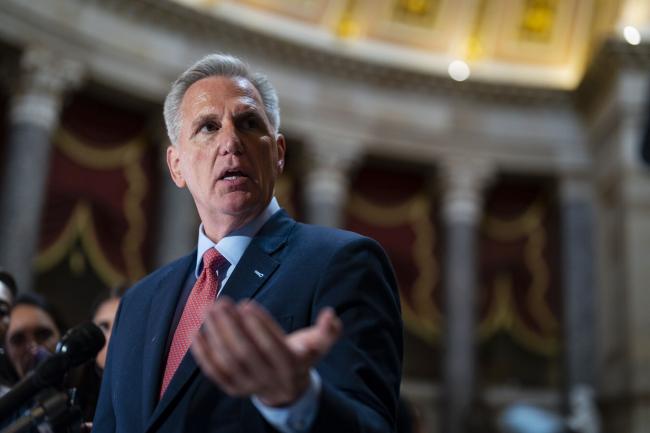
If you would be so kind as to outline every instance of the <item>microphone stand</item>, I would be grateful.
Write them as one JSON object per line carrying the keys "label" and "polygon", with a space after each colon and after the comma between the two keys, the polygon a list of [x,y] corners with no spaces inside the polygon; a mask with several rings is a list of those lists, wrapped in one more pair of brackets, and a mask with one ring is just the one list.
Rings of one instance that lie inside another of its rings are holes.
{"label": "microphone stand", "polygon": [[45,422],[50,426],[51,431],[56,433],[79,432],[81,429],[81,412],[74,404],[66,392],[61,392],[52,388],[46,390],[39,395],[36,406],[27,413],[4,429],[0,433],[27,433],[33,429],[37,429],[39,425]]}

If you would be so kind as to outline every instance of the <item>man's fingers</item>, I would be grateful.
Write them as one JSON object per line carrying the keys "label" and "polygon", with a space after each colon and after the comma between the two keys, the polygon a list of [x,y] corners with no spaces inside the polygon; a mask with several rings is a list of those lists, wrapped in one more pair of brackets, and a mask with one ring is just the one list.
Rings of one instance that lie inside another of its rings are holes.
{"label": "man's fingers", "polygon": [[203,343],[196,346],[199,350],[203,349],[209,355],[205,357],[209,361],[212,368],[211,375],[220,384],[231,394],[242,395],[253,393],[260,389],[273,373],[257,349],[253,340],[247,332],[235,305],[227,298],[216,303],[208,312],[202,327],[201,339],[196,339]]}
{"label": "man's fingers", "polygon": [[286,374],[286,371],[295,368],[295,363],[292,357],[293,355],[287,346],[283,332],[271,317],[260,307],[251,302],[240,305],[240,309],[243,321],[248,333],[254,341],[258,349],[262,355],[270,364],[273,368],[275,374]]}
{"label": "man's fingers", "polygon": [[315,324],[309,327],[297,331],[289,335],[287,339],[289,346],[309,363],[312,365],[325,355],[339,338],[342,331],[342,324],[336,315],[333,309],[327,308],[320,312]]}
{"label": "man's fingers", "polygon": [[341,333],[342,329],[342,325],[341,320],[337,317],[335,312],[333,308],[327,307],[322,310],[319,314],[316,324],[324,336],[329,339],[330,344],[333,344],[339,337]]}
{"label": "man's fingers", "polygon": [[191,349],[197,362],[205,374],[229,394],[238,396],[256,394],[268,404],[291,402],[307,388],[309,381],[309,369],[327,352],[340,336],[342,325],[331,308],[321,311],[315,324],[307,328],[297,331],[287,336],[270,314],[254,302],[248,302],[235,305],[229,299],[225,298],[216,302],[208,311],[200,333],[196,337]]}
{"label": "man's fingers", "polygon": [[213,346],[207,342],[206,337],[200,333],[195,336],[193,343],[190,348],[194,357],[204,374],[220,386],[225,391],[234,395],[234,381],[232,376],[226,372],[220,361],[214,356],[215,352]]}

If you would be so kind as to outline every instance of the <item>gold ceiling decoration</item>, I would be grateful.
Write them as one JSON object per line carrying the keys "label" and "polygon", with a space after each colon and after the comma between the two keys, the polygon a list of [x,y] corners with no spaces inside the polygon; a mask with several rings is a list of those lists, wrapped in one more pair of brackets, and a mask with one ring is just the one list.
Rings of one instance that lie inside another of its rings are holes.
{"label": "gold ceiling decoration", "polygon": [[[635,7],[639,9],[643,3],[638,0],[174,0],[204,12],[270,34],[292,39],[297,43],[340,51],[342,55],[433,74],[446,74],[448,65],[454,60],[463,60],[472,68],[472,79],[554,88],[572,89],[579,84],[595,44],[602,42],[602,36],[618,32]],[[650,15],[641,20],[650,26]]]}
{"label": "gold ceiling decoration", "polygon": [[355,16],[358,0],[348,0],[337,26],[336,33],[340,38],[353,38],[358,37],[360,32],[359,23]]}
{"label": "gold ceiling decoration", "polygon": [[433,25],[435,21],[440,1],[438,0],[398,0],[394,2],[393,11],[393,18],[395,21],[418,26],[428,27]]}
{"label": "gold ceiling decoration", "polygon": [[520,28],[520,35],[521,39],[542,42],[549,42],[556,16],[558,0],[526,0]]}

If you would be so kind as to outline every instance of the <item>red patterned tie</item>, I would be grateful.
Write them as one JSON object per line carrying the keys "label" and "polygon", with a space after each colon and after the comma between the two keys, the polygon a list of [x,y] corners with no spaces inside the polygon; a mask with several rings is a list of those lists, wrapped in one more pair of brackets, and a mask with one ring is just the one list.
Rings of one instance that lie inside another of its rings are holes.
{"label": "red patterned tie", "polygon": [[162,398],[173,376],[190,346],[193,337],[200,327],[205,317],[205,311],[214,301],[218,292],[219,282],[215,271],[221,268],[227,261],[220,253],[213,248],[209,248],[203,255],[203,269],[189,296],[174,334],[167,360],[159,397]]}

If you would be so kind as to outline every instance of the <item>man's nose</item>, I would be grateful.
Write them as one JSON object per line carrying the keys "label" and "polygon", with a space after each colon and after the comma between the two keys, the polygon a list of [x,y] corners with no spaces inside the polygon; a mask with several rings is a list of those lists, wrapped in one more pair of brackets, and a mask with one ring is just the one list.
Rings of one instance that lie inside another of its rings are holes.
{"label": "man's nose", "polygon": [[244,149],[240,138],[237,130],[232,124],[222,126],[221,134],[221,138],[219,146],[219,153],[222,155],[226,155],[230,154],[235,155],[239,155],[243,153]]}

